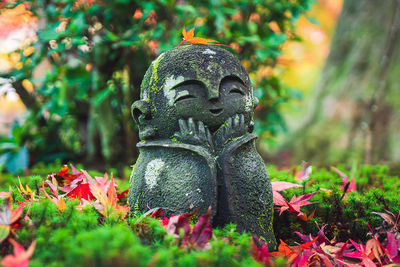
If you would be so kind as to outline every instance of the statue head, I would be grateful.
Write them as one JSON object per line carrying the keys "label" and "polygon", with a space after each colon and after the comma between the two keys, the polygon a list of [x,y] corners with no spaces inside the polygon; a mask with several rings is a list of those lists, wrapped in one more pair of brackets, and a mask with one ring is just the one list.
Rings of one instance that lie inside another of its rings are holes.
{"label": "statue head", "polygon": [[168,51],[160,55],[151,65],[147,71],[142,82],[140,99],[132,105],[132,114],[139,127],[139,136],[141,140],[156,138],[169,138],[179,129],[178,120],[191,118],[203,122],[211,132],[215,132],[228,118],[236,114],[243,114],[247,124],[251,124],[253,112],[258,100],[253,96],[252,88],[248,74],[238,58],[228,51],[219,47],[204,45],[186,45]]}

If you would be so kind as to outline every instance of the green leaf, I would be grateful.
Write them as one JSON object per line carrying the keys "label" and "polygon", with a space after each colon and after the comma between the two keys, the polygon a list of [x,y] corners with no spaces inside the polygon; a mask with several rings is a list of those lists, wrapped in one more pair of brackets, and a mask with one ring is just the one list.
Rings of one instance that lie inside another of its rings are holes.
{"label": "green leaf", "polygon": [[10,232],[10,226],[8,225],[0,225],[0,243],[5,240],[8,236]]}
{"label": "green leaf", "polygon": [[55,29],[49,29],[47,30],[41,31],[40,30],[38,34],[40,39],[45,40],[43,41],[57,40],[61,35],[62,37],[62,33],[55,31]]}

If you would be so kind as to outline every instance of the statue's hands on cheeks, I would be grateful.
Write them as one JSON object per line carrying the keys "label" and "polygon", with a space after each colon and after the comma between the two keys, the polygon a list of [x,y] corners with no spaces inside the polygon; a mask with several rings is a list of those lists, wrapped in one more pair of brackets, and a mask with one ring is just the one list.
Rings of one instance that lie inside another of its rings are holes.
{"label": "statue's hands on cheeks", "polygon": [[224,124],[220,126],[220,128],[215,132],[214,136],[215,146],[216,150],[221,150],[226,143],[231,140],[238,137],[245,135],[249,128],[249,127],[245,122],[244,115],[242,114],[236,114],[232,117],[228,118]]}
{"label": "statue's hands on cheeks", "polygon": [[188,120],[182,119],[179,120],[179,126],[180,130],[174,134],[174,135],[179,141],[190,144],[203,146],[212,151],[213,151],[214,147],[212,135],[202,121],[194,121],[193,118],[186,119]]}

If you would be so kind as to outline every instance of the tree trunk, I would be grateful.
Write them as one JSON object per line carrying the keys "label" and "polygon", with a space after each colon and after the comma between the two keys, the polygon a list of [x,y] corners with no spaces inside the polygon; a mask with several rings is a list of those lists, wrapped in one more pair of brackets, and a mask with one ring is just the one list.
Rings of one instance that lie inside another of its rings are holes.
{"label": "tree trunk", "polygon": [[400,0],[394,0],[379,1],[373,0],[345,0],[343,8],[331,46],[331,51],[322,74],[321,79],[314,92],[314,97],[310,103],[311,108],[301,127],[294,132],[284,146],[284,150],[293,151],[293,161],[305,160],[314,164],[342,162],[352,160],[365,163],[380,163],[400,161],[400,100],[398,87],[400,83]]}

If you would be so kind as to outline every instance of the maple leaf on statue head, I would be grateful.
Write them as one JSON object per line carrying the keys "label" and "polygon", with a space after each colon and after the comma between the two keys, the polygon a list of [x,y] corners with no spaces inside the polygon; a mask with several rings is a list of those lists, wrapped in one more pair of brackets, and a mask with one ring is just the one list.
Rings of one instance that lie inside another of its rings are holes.
{"label": "maple leaf on statue head", "polygon": [[183,40],[176,48],[180,46],[182,43],[187,42],[191,43],[192,44],[209,44],[214,45],[230,47],[227,45],[219,44],[215,44],[219,42],[218,41],[210,39],[208,39],[197,37],[194,36],[194,27],[188,31],[186,31],[185,26],[182,31],[183,39]]}

